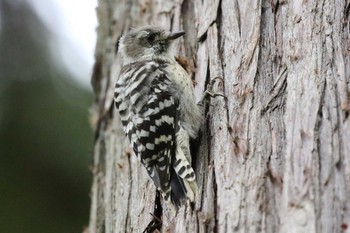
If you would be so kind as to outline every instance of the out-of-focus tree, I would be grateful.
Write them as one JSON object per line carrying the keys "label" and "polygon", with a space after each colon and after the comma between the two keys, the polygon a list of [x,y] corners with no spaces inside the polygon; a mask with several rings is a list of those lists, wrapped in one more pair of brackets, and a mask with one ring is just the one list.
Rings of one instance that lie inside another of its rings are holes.
{"label": "out-of-focus tree", "polygon": [[53,62],[48,50],[48,45],[52,35],[25,1],[13,0],[0,0],[1,25],[0,30],[0,167],[0,232],[13,233],[47,232],[58,233],[81,232],[88,219],[89,188],[90,180],[88,165],[90,161],[92,138],[92,133],[88,124],[88,108],[92,100],[91,93],[73,82],[66,70]]}

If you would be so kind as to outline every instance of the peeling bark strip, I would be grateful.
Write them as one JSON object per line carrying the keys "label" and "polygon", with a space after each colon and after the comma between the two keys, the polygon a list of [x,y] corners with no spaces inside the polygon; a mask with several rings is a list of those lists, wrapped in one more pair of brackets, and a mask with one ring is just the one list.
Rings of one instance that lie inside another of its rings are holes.
{"label": "peeling bark strip", "polygon": [[[195,0],[191,1],[153,0],[100,0],[97,12],[99,21],[96,60],[92,82],[96,96],[93,114],[97,120],[95,145],[93,161],[93,181],[91,193],[91,211],[88,231],[92,233],[139,232],[145,231],[180,232],[349,232],[350,214],[350,47],[350,0],[246,0]],[[215,85],[215,92],[224,94],[227,98],[213,98],[207,107],[206,118],[193,161],[200,191],[194,206],[181,208],[176,218],[154,211],[158,203],[155,188],[131,151],[122,131],[119,117],[113,106],[113,87],[120,70],[119,60],[115,53],[115,46],[118,39],[129,27],[137,27],[149,24],[155,24],[174,31],[184,29],[187,33],[176,47],[180,56],[186,57],[193,70],[196,86],[196,96],[200,100],[208,82],[218,77],[223,80]]]}

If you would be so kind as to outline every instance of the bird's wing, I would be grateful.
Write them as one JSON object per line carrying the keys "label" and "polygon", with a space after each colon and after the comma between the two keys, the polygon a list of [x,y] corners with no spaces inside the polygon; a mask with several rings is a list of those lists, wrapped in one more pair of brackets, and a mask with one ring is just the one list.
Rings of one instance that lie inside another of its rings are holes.
{"label": "bird's wing", "polygon": [[139,158],[157,187],[157,188],[161,190],[166,201],[170,201],[170,194],[171,190],[170,185],[170,169],[172,162],[172,158],[175,151],[175,138],[177,123],[177,105],[173,96],[171,88],[172,84],[165,74],[158,74],[152,81],[147,96],[147,102],[143,105],[142,109],[135,114],[131,120],[132,126],[128,128],[127,134],[132,144],[133,149],[135,153]]}

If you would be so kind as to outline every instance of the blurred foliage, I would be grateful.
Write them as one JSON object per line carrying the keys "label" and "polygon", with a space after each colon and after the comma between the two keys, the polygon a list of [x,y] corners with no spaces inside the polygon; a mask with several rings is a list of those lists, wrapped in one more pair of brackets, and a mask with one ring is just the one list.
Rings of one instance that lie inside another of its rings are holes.
{"label": "blurred foliage", "polygon": [[59,233],[82,232],[84,225],[88,224],[89,210],[89,197],[91,177],[88,167],[91,161],[93,140],[92,133],[88,123],[88,109],[92,101],[92,93],[80,87],[72,81],[66,71],[53,63],[48,51],[48,46],[51,35],[29,6],[24,1],[0,0],[1,19],[0,36],[0,186],[0,232],[13,233],[22,233],[41,232]]}

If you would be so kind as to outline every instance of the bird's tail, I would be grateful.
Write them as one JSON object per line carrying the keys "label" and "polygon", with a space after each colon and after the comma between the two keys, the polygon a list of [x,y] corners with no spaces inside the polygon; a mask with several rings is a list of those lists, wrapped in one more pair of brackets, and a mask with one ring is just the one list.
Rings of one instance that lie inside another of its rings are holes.
{"label": "bird's tail", "polygon": [[174,206],[176,210],[181,206],[186,199],[188,199],[193,203],[198,192],[198,188],[196,182],[196,177],[194,171],[186,157],[183,150],[179,144],[177,148],[175,157],[171,171],[171,177],[172,177],[170,185],[171,185],[171,201]]}

